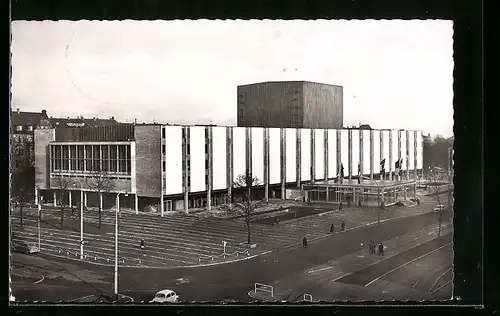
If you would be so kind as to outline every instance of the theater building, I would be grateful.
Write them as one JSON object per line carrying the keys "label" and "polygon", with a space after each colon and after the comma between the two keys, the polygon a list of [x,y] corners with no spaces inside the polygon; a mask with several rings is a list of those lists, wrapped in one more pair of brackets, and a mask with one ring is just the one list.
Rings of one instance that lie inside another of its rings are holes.
{"label": "theater building", "polygon": [[[67,205],[78,205],[80,201],[80,190],[84,191],[84,205],[97,206],[100,202],[99,195],[86,185],[86,179],[94,177],[110,177],[114,187],[104,192],[102,202],[105,207],[114,206],[117,193],[128,193],[120,195],[120,206],[139,211],[152,206],[161,212],[203,207],[207,208],[238,199],[241,195],[240,189],[233,186],[238,175],[250,174],[259,180],[254,189],[254,199],[282,198],[294,198],[295,192],[309,184],[335,182],[342,168],[346,185],[362,176],[365,181],[399,181],[400,185],[411,185],[422,168],[422,132],[405,130],[329,129],[207,126],[177,126],[153,124],[113,126],[46,129],[37,129],[34,134],[35,146],[36,196],[56,203],[55,194],[63,194]],[[62,177],[70,183],[62,190],[57,184]],[[385,159],[385,174],[380,174],[380,162]],[[401,173],[395,174],[395,164],[401,162]],[[333,202],[338,201],[338,197],[326,198]]]}

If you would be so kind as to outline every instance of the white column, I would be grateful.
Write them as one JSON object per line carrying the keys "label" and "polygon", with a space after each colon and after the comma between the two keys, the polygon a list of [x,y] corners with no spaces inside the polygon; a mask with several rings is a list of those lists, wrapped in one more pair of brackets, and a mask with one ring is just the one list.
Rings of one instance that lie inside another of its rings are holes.
{"label": "white column", "polygon": [[102,211],[103,208],[103,197],[101,192],[99,192],[99,206]]}
{"label": "white column", "polygon": [[404,197],[406,201],[407,199],[407,187],[406,186],[402,187],[404,188]]}
{"label": "white column", "polygon": [[139,208],[138,203],[138,196],[139,195],[135,194],[135,210],[137,215],[138,213]]}
{"label": "white column", "polygon": [[69,206],[71,209],[72,205],[72,192],[70,189],[69,194]]}
{"label": "white column", "polygon": [[160,199],[160,207],[161,215],[163,218],[164,214],[164,203],[163,192],[161,192]]}
{"label": "white column", "polygon": [[84,206],[87,207],[87,192],[84,192]]}
{"label": "white column", "polygon": [[38,194],[38,190],[35,186],[34,194],[35,192],[35,205],[38,205],[39,204],[38,199],[39,201]]}
{"label": "white column", "polygon": [[57,205],[57,194],[54,190],[53,195],[53,206],[56,207]]}

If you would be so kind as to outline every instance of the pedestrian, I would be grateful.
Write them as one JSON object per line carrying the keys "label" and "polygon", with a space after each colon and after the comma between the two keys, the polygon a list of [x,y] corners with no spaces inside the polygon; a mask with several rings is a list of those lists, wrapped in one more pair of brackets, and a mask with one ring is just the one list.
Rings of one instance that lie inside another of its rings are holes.
{"label": "pedestrian", "polygon": [[417,205],[420,205],[420,199],[418,198],[416,198]]}
{"label": "pedestrian", "polygon": [[71,208],[71,214],[73,217],[75,212],[75,208],[73,205]]}
{"label": "pedestrian", "polygon": [[342,219],[340,226],[341,226],[341,231],[344,231],[345,229],[345,223]]}
{"label": "pedestrian", "polygon": [[307,248],[308,246],[308,242],[306,236],[304,236],[303,239],[303,248]]}
{"label": "pedestrian", "polygon": [[333,235],[334,231],[334,224],[331,224],[330,230],[330,234],[331,232]]}
{"label": "pedestrian", "polygon": [[342,201],[341,203],[340,201],[339,207],[339,211],[342,211],[343,205]]}
{"label": "pedestrian", "polygon": [[380,256],[384,256],[384,247],[382,243],[380,243],[378,247],[378,255]]}
{"label": "pedestrian", "polygon": [[372,239],[371,241],[370,239],[369,246],[369,253],[371,254],[375,254],[375,244]]}
{"label": "pedestrian", "polygon": [[141,238],[140,247],[141,249],[145,249],[145,245],[144,240],[145,239]]}

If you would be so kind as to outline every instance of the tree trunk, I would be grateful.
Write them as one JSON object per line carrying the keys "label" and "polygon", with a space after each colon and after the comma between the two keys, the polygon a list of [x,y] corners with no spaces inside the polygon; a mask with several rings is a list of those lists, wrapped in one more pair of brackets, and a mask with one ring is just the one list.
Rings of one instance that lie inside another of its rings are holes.
{"label": "tree trunk", "polygon": [[251,221],[247,220],[247,243],[250,244],[251,244],[251,227],[250,222]]}
{"label": "tree trunk", "polygon": [[61,204],[60,215],[60,219],[61,229],[63,229],[64,215],[64,208]]}
{"label": "tree trunk", "polygon": [[20,226],[23,227],[23,207],[22,203],[19,204],[20,218]]}
{"label": "tree trunk", "polygon": [[98,226],[99,230],[101,228],[102,214],[102,193],[99,193],[99,201],[98,222]]}

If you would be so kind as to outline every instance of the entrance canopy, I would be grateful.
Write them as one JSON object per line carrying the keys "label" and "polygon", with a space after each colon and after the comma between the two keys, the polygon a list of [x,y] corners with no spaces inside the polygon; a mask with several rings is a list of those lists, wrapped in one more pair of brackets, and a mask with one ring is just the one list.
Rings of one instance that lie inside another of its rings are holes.
{"label": "entrance canopy", "polygon": [[316,181],[313,183],[303,184],[303,188],[306,190],[308,189],[323,188],[333,188],[366,189],[388,189],[396,187],[413,185],[417,182],[413,180],[392,181],[388,180],[379,180],[363,179],[359,184],[357,179],[344,179],[341,181],[332,180],[324,181]]}

